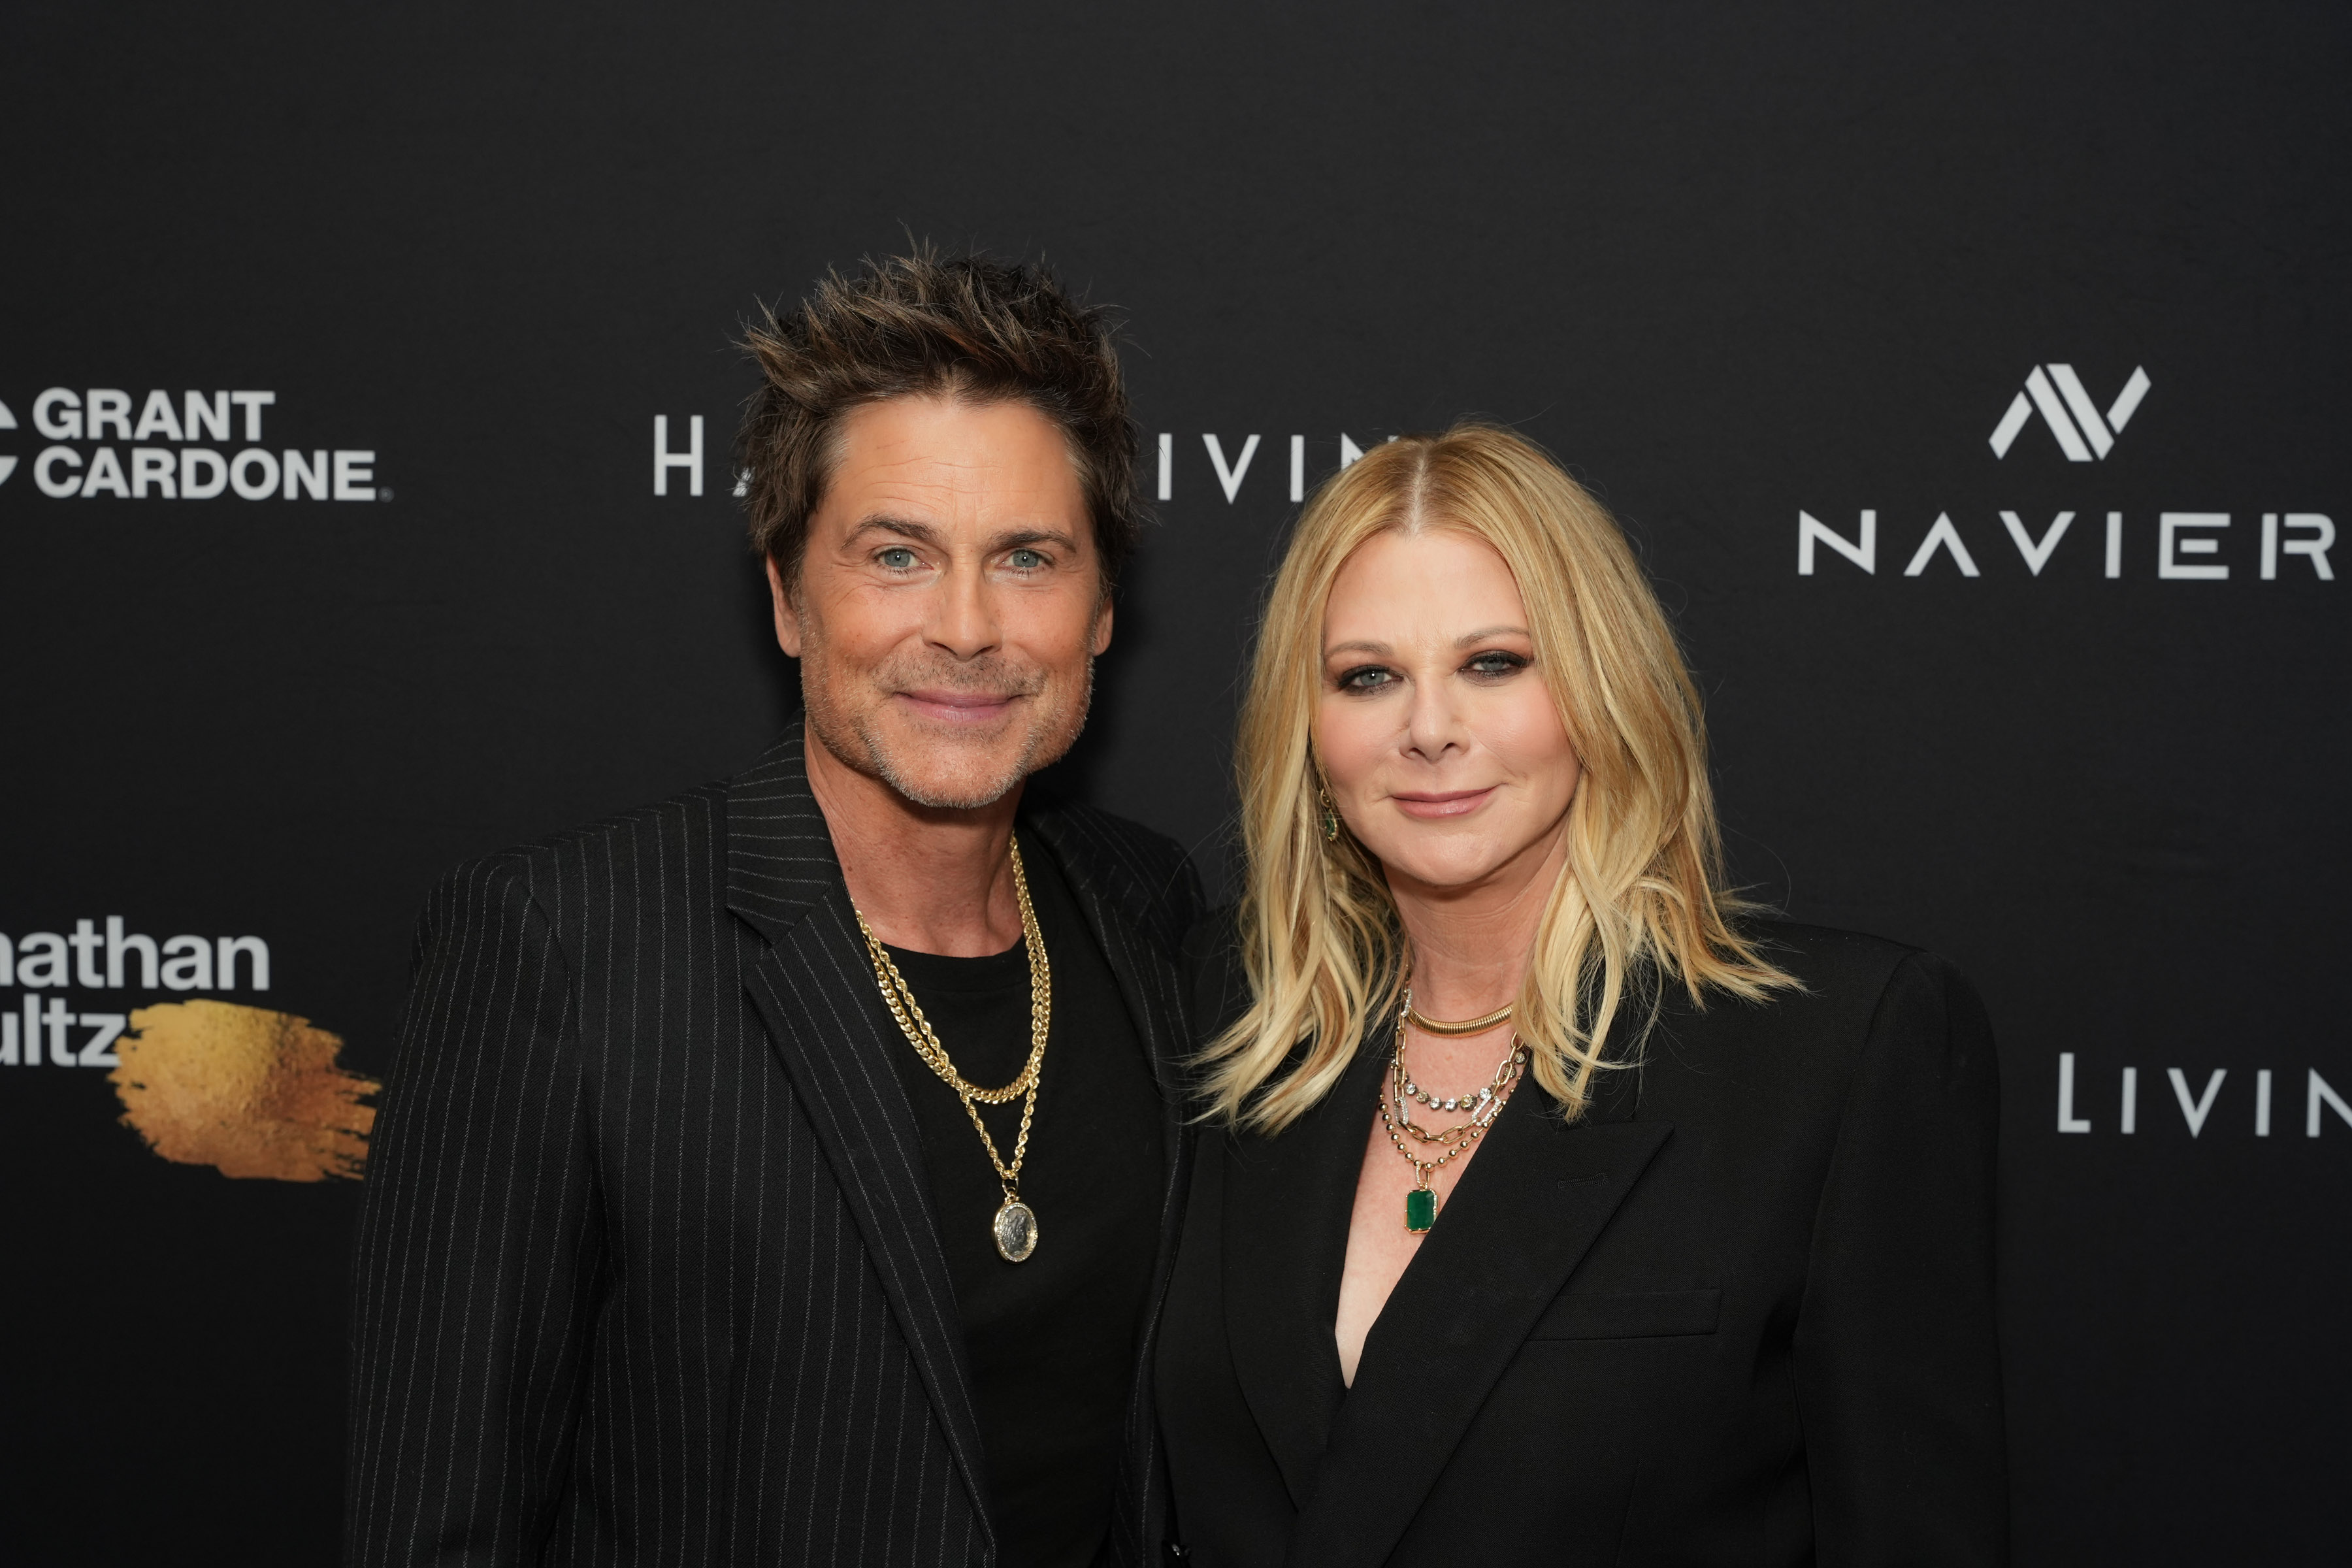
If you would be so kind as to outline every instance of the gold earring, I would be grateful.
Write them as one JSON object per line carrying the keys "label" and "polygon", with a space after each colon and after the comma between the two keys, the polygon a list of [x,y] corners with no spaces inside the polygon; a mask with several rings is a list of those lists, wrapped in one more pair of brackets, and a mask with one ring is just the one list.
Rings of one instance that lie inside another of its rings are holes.
{"label": "gold earring", "polygon": [[1323,836],[1327,844],[1336,843],[1340,831],[1340,820],[1326,789],[1318,784],[1318,795],[1322,807],[1322,819]]}

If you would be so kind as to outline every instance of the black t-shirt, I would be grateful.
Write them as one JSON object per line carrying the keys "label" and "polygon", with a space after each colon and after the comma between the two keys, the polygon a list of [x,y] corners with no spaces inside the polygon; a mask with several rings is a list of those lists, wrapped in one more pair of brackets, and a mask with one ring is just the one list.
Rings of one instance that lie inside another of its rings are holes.
{"label": "black t-shirt", "polygon": [[[1024,868],[1051,970],[1051,1025],[1019,1194],[1037,1215],[1038,1245],[1024,1263],[1006,1263],[994,1247],[992,1224],[1003,1189],[961,1100],[906,1044],[891,1054],[922,1136],[924,1159],[967,1346],[1004,1568],[1085,1568],[1107,1531],[1143,1310],[1156,1254],[1164,1167],[1162,1100],[1113,976],[1058,868],[1032,841],[1024,841]],[[994,1089],[1016,1079],[1030,1051],[1030,976],[1024,942],[997,956],[955,958],[888,949],[957,1070],[973,1085]],[[978,1108],[1005,1160],[1011,1160],[1023,1109],[1021,1100]]]}

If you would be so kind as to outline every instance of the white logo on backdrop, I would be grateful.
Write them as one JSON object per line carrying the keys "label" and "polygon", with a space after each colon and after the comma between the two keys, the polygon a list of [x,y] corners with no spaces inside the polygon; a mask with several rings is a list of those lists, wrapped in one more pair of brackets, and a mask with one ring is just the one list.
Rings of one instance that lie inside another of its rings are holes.
{"label": "white logo on backdrop", "polygon": [[[2194,1088],[2192,1076],[2177,1067],[2166,1069],[2164,1078],[2189,1137],[2200,1138],[2232,1079],[2230,1069],[2215,1068]],[[2062,1051],[2057,1061],[2056,1131],[2064,1134],[2090,1134],[2101,1129],[2091,1110],[2092,1090],[2087,1082],[2078,1084],[2076,1054]],[[2305,1068],[2302,1129],[2306,1139],[2319,1139],[2332,1120],[2352,1127],[2352,1105],[2315,1068]],[[2273,1136],[2275,1091],[2273,1068],[2263,1068],[2252,1073],[2251,1106],[2242,1104],[2218,1125],[2250,1129],[2254,1137]],[[2140,1131],[2142,1090],[2138,1066],[2121,1067],[2113,1131],[2133,1136]],[[2294,1078],[2291,1069],[2286,1076],[2291,1087]],[[2161,1101],[2161,1093],[2148,1097]]]}
{"label": "white logo on backdrop", "polygon": [[[50,442],[32,460],[36,488],[47,498],[206,500],[232,490],[246,501],[274,499],[353,501],[390,500],[392,491],[377,484],[373,449],[264,447],[264,412],[277,406],[277,393],[268,390],[150,391],[142,402],[123,389],[52,387],[40,393],[30,406],[33,427]],[[5,484],[18,464],[16,456],[0,456],[0,484]],[[17,428],[13,411],[0,402],[0,431]]]}
{"label": "white logo on backdrop", "polygon": [[[101,931],[94,918],[77,919],[71,934],[41,931],[0,939],[0,989],[23,988],[16,1006],[0,1004],[0,1067],[54,1065],[110,1068],[120,1065],[111,1048],[130,1020],[120,998],[99,997],[101,1010],[89,1011],[68,996],[71,992],[147,991],[229,993],[242,983],[256,993],[270,990],[270,953],[267,941],[257,936],[176,935],[163,940],[127,930],[123,917],[109,915]],[[68,1031],[89,1031],[79,1043]]]}
{"label": "white logo on backdrop", "polygon": [[[2261,582],[2277,581],[2300,556],[2316,581],[2335,580],[2330,555],[2337,537],[2331,517],[2316,511],[2261,510],[2256,525],[2233,533],[2231,511],[2160,510],[2131,526],[2123,510],[2105,510],[2098,543],[2105,579],[2125,578],[2129,560],[2153,554],[2154,576],[2160,581],[2220,582],[2252,572]],[[2073,532],[2078,510],[2056,510],[2043,522],[2027,508],[1990,509],[1970,516],[1919,508],[1916,547],[1903,556],[1902,576],[1981,578],[2004,552],[2000,542],[2004,536],[2029,576],[2038,578]],[[1997,460],[2005,458],[2037,413],[2070,462],[2091,463],[2105,458],[2153,386],[2145,367],[2136,367],[2104,412],[2097,408],[2080,375],[2070,363],[2034,365],[1988,441]],[[1881,510],[1863,507],[1851,535],[1802,510],[1798,512],[1797,574],[1811,576],[1828,556],[1841,557],[1867,575],[1878,574]]]}
{"label": "white logo on backdrop", "polygon": [[1997,460],[2006,457],[2016,438],[2038,411],[2069,461],[2084,463],[2105,458],[2152,386],[2145,368],[2136,368],[2103,416],[2073,366],[2063,363],[2034,366],[1989,440]]}
{"label": "white logo on backdrop", "polygon": [[[652,493],[659,498],[670,496],[674,469],[682,480],[686,496],[701,497],[705,492],[706,422],[701,414],[687,416],[684,446],[676,446],[669,416],[655,415],[652,434]],[[1236,438],[1229,450],[1226,437],[1204,432],[1199,439],[1226,504],[1235,504],[1260,453],[1263,437],[1256,432]],[[1308,485],[1308,436],[1295,433],[1287,437],[1287,500],[1304,501]],[[1157,436],[1156,500],[1166,501],[1175,498],[1178,442],[1173,432]],[[1347,433],[1337,436],[1337,467],[1343,468],[1363,456],[1363,447]],[[738,498],[747,494],[746,476],[738,470],[730,493]]]}

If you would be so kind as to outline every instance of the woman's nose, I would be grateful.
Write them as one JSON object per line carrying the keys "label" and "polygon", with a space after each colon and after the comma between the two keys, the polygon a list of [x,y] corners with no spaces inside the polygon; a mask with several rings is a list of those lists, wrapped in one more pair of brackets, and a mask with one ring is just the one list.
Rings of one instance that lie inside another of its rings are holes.
{"label": "woman's nose", "polygon": [[1443,680],[1416,680],[1407,721],[1406,749],[1431,762],[1437,762],[1451,750],[1461,748],[1466,737],[1461,717]]}

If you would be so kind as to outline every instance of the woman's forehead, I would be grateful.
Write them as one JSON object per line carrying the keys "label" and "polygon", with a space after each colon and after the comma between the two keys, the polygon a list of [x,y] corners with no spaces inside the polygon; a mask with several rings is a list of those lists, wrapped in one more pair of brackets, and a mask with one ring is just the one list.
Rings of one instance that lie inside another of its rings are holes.
{"label": "woman's forehead", "polygon": [[1516,580],[1502,555],[1486,540],[1460,529],[1442,528],[1406,532],[1391,530],[1368,540],[1353,552],[1337,574],[1324,616],[1326,643],[1367,637],[1383,640],[1391,637],[1458,638],[1503,622],[1517,624],[1523,620],[1523,602]]}

